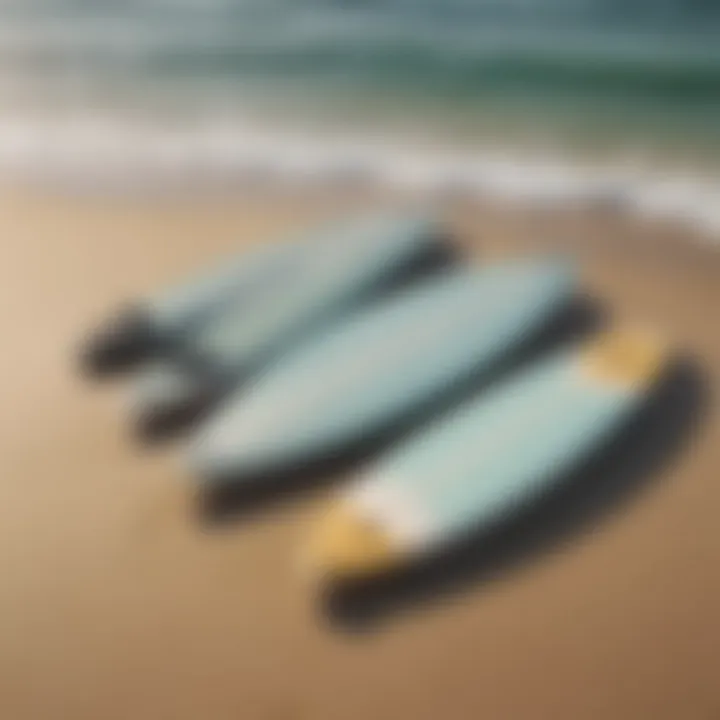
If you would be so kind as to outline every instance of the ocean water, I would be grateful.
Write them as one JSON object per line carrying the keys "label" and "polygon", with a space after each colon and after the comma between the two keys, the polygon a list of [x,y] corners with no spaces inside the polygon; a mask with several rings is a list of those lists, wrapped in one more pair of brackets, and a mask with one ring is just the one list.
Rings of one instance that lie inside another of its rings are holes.
{"label": "ocean water", "polygon": [[206,178],[245,172],[249,177],[349,178],[503,194],[534,201],[553,202],[570,195],[631,203],[641,212],[669,215],[720,235],[720,4],[714,0],[0,0],[0,172],[93,178],[144,178],[166,183],[191,176]]}

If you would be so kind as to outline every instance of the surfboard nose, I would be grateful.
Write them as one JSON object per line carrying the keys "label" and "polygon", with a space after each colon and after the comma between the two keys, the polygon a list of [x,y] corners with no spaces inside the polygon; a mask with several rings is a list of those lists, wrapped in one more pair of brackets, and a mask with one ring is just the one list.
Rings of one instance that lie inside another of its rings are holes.
{"label": "surfboard nose", "polygon": [[218,400],[220,387],[211,379],[169,362],[157,363],[143,373],[138,379],[133,399],[132,415],[134,432],[141,441],[150,442],[160,440],[189,426]]}
{"label": "surfboard nose", "polygon": [[388,569],[397,561],[399,553],[388,531],[377,520],[363,516],[348,503],[340,503],[332,506],[320,520],[314,529],[301,557],[301,569],[309,579],[316,581],[349,580],[356,579]]}
{"label": "surfboard nose", "polygon": [[645,329],[635,329],[626,327],[613,329],[602,334],[588,343],[582,356],[583,369],[586,375],[602,384],[633,389],[640,389],[652,383],[667,365],[670,351],[668,345],[657,335]]}

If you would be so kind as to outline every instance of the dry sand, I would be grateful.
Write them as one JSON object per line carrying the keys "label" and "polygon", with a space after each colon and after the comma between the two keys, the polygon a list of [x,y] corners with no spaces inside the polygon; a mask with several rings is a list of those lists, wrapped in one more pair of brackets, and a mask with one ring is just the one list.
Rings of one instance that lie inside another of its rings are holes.
{"label": "dry sand", "polygon": [[[373,206],[373,198],[279,197],[136,201],[87,201],[6,193],[1,206],[0,310],[5,340],[0,417],[0,567],[0,716],[5,720],[439,720],[622,720],[709,720],[720,717],[720,426],[712,396],[720,384],[720,253],[692,245],[682,232],[584,212],[539,215],[498,208],[459,206],[450,213],[465,244],[481,256],[499,256],[541,247],[574,248],[583,262],[587,288],[605,302],[615,316],[655,323],[696,361],[695,381],[682,387],[664,412],[687,416],[674,428],[643,442],[647,452],[679,445],[650,472],[641,489],[559,545],[491,580],[475,580],[423,602],[410,601],[363,632],[351,632],[319,614],[314,597],[293,570],[294,555],[319,497],[273,508],[217,533],[204,533],[184,512],[184,475],[178,451],[140,452],[127,435],[122,390],[85,384],[74,374],[73,350],[85,330],[121,299],[156,288],[224,252],[352,206]],[[690,444],[674,442],[682,430]]]}

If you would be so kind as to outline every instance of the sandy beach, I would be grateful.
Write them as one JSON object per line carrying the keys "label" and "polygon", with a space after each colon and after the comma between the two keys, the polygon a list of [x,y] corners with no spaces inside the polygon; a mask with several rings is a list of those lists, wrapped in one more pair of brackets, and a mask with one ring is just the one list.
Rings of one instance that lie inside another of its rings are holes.
{"label": "sandy beach", "polygon": [[[592,210],[530,211],[457,201],[446,210],[461,246],[477,260],[537,251],[570,250],[580,259],[586,290],[608,311],[609,321],[637,321],[658,327],[684,355],[689,369],[657,416],[637,428],[622,457],[603,472],[621,478],[644,474],[634,491],[525,561],[490,577],[471,573],[454,587],[435,590],[432,584],[359,632],[325,615],[295,568],[296,551],[323,497],[322,491],[271,508],[214,532],[204,532],[188,511],[181,446],[141,451],[129,436],[123,385],[97,386],[84,381],[75,370],[75,351],[85,332],[121,301],[155,290],[244,245],[269,241],[278,233],[355,208],[373,208],[392,201],[362,193],[237,193],[215,198],[93,199],[5,191],[0,207],[0,310],[5,337],[0,410],[0,565],[0,716],[9,720],[429,720],[709,720],[720,717],[720,572],[720,421],[714,399],[720,386],[720,253],[683,230]],[[657,456],[642,473],[625,467],[639,453]]]}

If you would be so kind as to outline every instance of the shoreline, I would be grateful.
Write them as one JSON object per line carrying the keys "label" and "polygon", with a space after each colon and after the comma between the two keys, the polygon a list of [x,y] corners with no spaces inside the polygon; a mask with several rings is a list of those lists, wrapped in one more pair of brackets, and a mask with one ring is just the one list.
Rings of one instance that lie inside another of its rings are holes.
{"label": "shoreline", "polygon": [[567,155],[489,146],[452,148],[439,143],[426,144],[419,138],[398,143],[393,137],[301,134],[241,125],[211,124],[167,129],[157,125],[126,125],[98,117],[75,122],[27,124],[19,121],[0,123],[0,180],[6,188],[21,185],[74,196],[168,196],[191,193],[227,195],[240,192],[267,193],[361,192],[410,195],[426,201],[460,200],[483,203],[508,203],[519,209],[562,211],[566,209],[596,210],[683,227],[700,242],[712,247],[720,243],[720,172],[629,155],[601,162]]}

